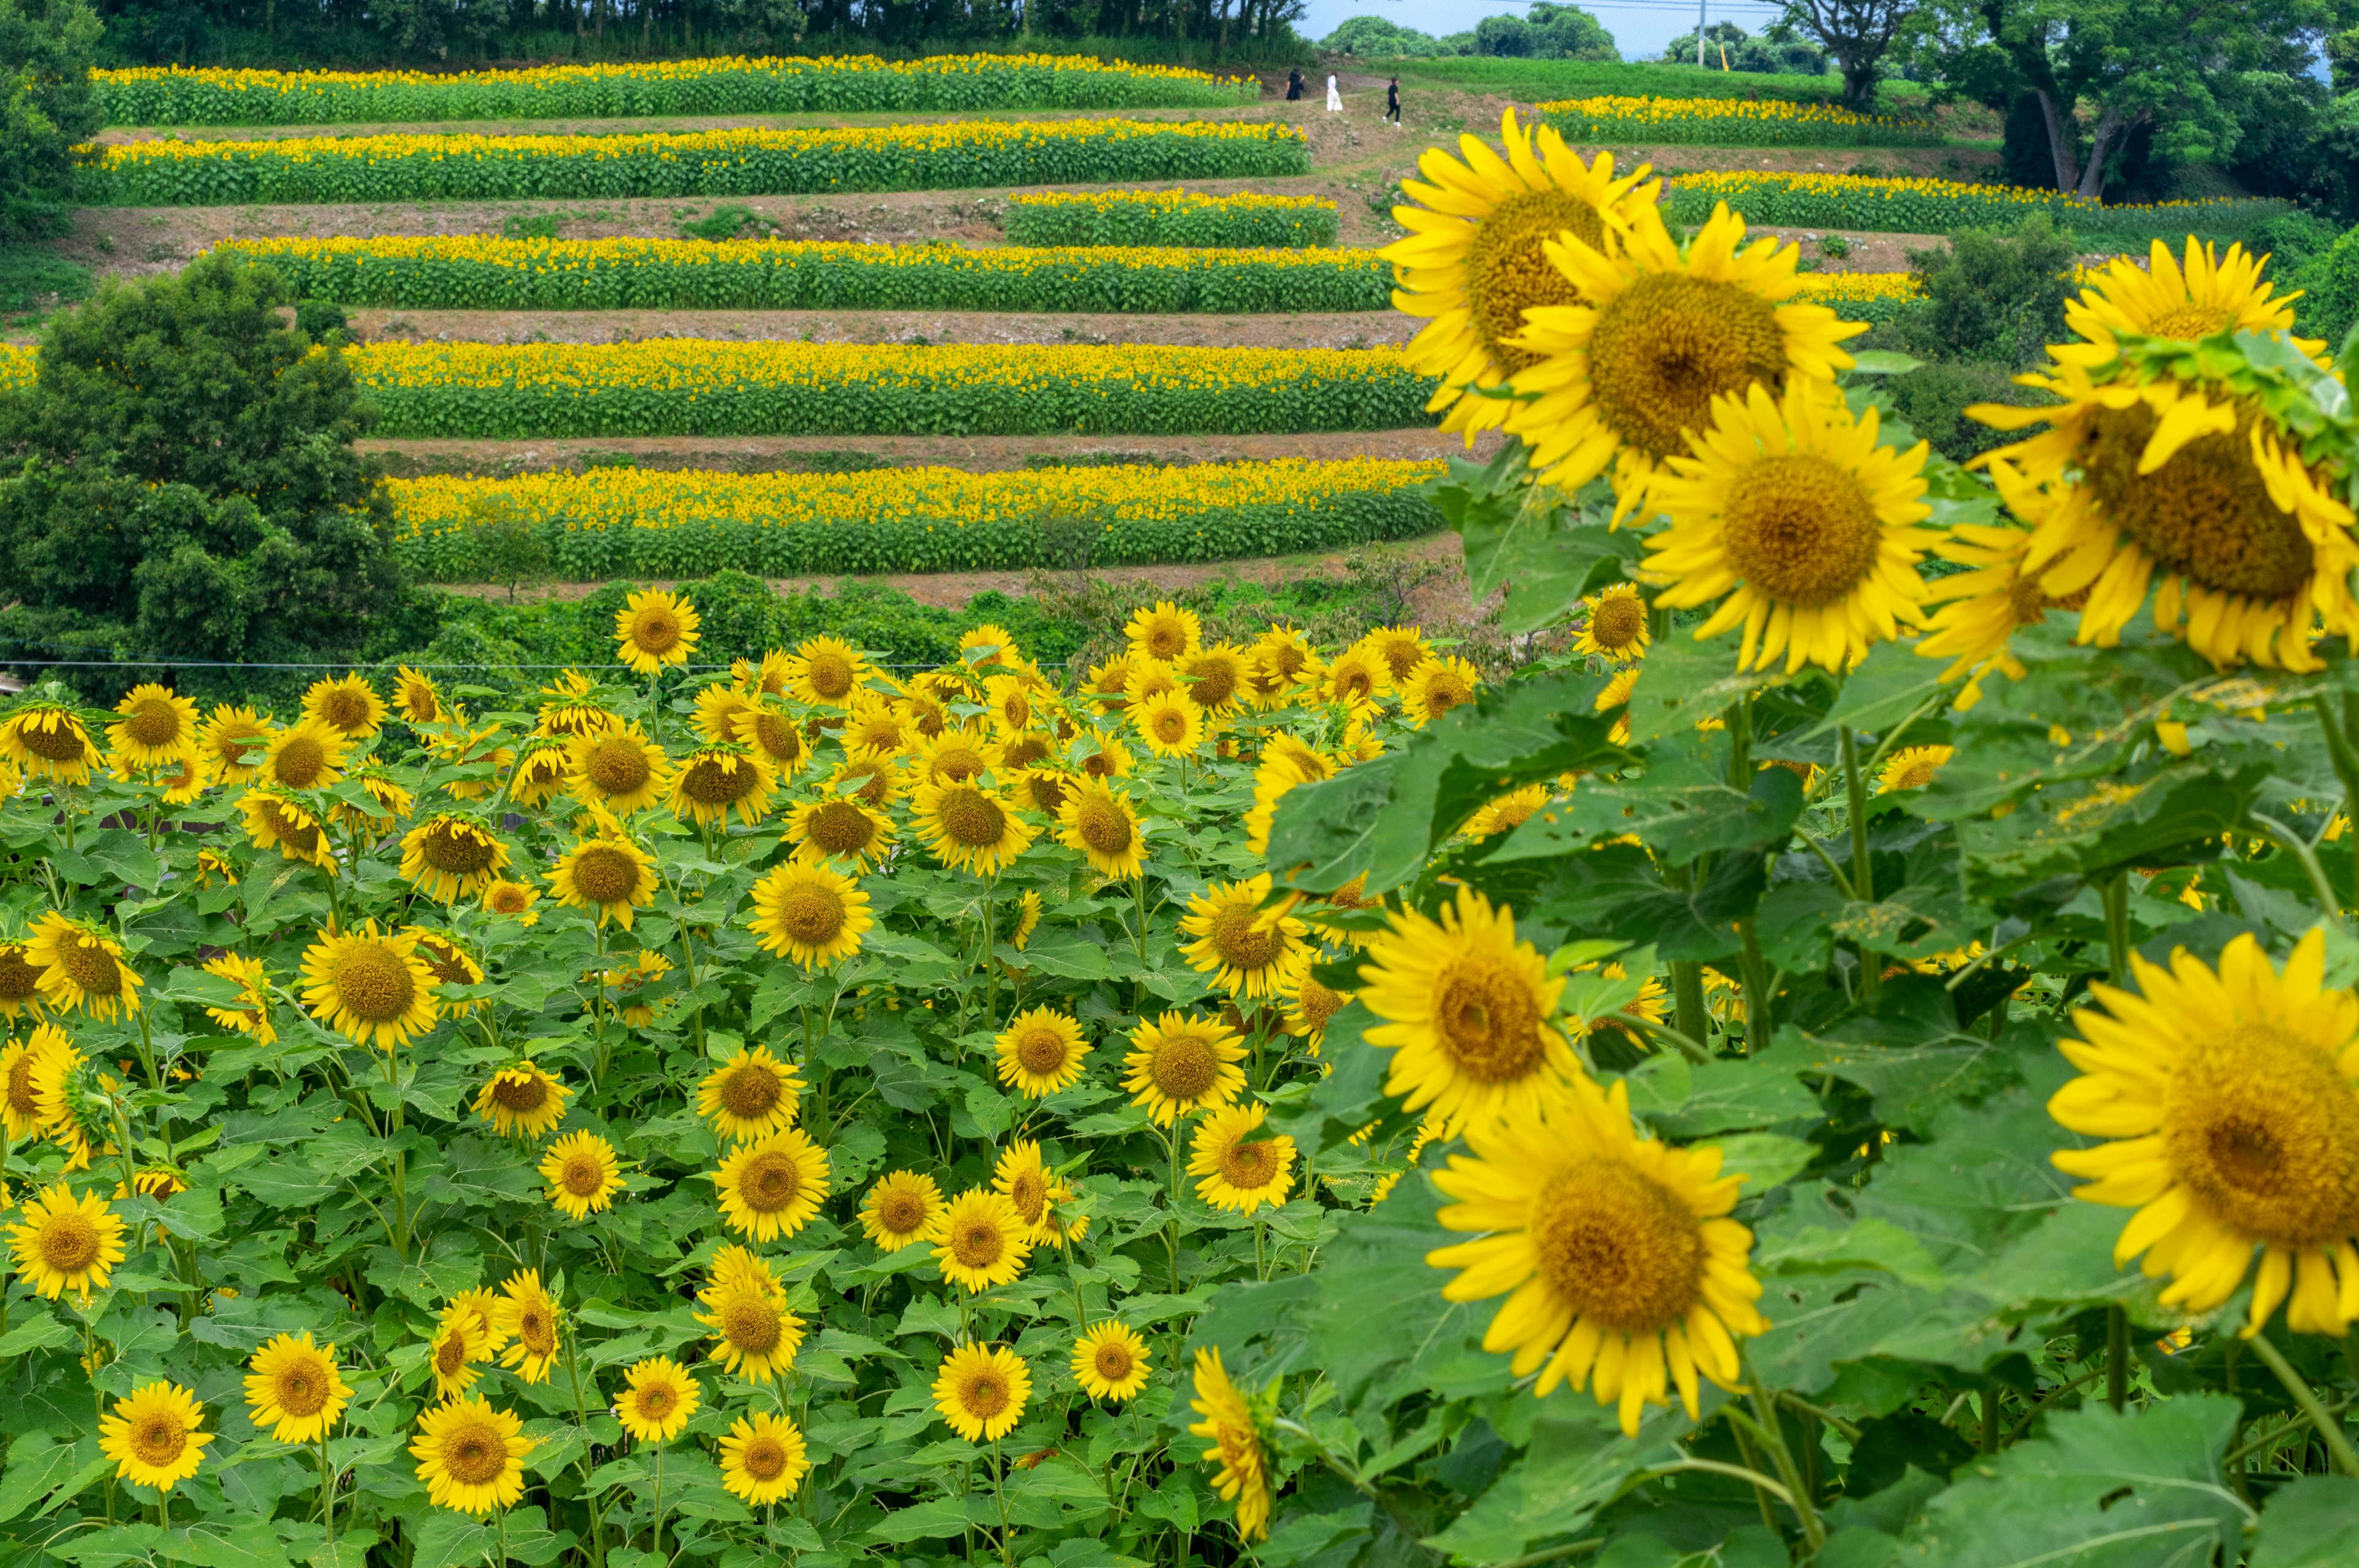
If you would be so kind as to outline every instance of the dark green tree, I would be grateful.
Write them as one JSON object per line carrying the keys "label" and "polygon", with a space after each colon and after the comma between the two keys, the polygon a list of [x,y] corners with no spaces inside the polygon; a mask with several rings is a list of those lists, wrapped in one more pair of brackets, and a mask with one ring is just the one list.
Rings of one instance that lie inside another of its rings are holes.
{"label": "dark green tree", "polygon": [[400,579],[390,546],[392,514],[377,466],[353,448],[370,417],[343,360],[285,321],[289,292],[273,272],[212,254],[178,276],[106,286],[94,301],[50,324],[33,387],[0,403],[0,598],[19,601],[19,633],[102,641],[160,662],[233,660],[272,662],[346,656],[364,643],[372,619],[396,602]]}
{"label": "dark green tree", "polygon": [[0,76],[5,76],[5,103],[0,109],[0,243],[44,238],[63,229],[77,169],[91,156],[82,150],[103,122],[89,77],[102,30],[97,16],[83,0],[0,0]]}

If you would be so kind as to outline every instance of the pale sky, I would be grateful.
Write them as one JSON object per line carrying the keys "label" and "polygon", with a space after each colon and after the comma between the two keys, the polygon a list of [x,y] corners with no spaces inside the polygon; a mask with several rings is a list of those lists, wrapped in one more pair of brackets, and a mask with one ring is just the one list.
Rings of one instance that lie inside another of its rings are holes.
{"label": "pale sky", "polygon": [[[1309,0],[1307,14],[1297,30],[1312,40],[1323,38],[1355,15],[1377,15],[1398,25],[1437,36],[1472,29],[1482,17],[1502,14],[1523,15],[1528,6],[1520,0]],[[1625,59],[1654,59],[1672,38],[1695,27],[1697,5],[1672,0],[1597,0],[1584,5],[1614,38]],[[1756,32],[1774,19],[1782,7],[1755,0],[1706,0],[1710,21],[1733,20]]]}

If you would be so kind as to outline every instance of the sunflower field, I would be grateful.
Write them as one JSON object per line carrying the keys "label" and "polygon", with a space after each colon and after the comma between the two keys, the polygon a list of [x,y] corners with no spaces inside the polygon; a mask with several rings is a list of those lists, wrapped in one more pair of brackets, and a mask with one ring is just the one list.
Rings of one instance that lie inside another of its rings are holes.
{"label": "sunflower field", "polygon": [[1215,196],[1174,189],[1169,191],[1049,192],[1016,193],[1009,199],[1003,228],[1016,244],[1055,246],[1158,246],[1310,247],[1333,245],[1339,230],[1336,203],[1325,198],[1277,196],[1252,192]]}
{"label": "sunflower field", "polygon": [[1781,100],[1748,101],[1731,98],[1676,98],[1612,95],[1539,103],[1535,109],[1541,122],[1572,141],[1585,144],[1658,143],[1734,146],[1768,146],[1894,147],[1940,146],[1944,138],[1932,122],[1854,113],[1837,105]]}
{"label": "sunflower field", "polygon": [[2114,241],[2199,232],[2241,233],[2259,220],[2290,211],[2290,204],[2268,198],[2227,198],[2155,204],[2100,204],[2049,189],[1994,184],[1972,184],[1930,178],[1734,170],[1683,173],[1668,181],[1667,215],[1675,222],[1701,225],[1722,202],[1734,207],[1757,224],[1945,234],[1964,227],[2007,227],[2042,211],[2080,234]]}

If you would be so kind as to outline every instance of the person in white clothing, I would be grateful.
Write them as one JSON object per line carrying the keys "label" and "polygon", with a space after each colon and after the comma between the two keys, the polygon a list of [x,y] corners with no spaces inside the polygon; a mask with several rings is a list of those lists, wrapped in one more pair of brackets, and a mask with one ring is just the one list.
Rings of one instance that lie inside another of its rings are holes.
{"label": "person in white clothing", "polygon": [[1337,76],[1332,73],[1327,77],[1327,108],[1332,113],[1341,113],[1343,107],[1340,92]]}

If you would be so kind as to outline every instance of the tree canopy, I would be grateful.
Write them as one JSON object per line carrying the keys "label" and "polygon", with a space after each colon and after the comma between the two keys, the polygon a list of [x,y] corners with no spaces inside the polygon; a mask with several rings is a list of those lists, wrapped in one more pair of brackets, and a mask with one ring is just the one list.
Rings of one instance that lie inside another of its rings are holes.
{"label": "tree canopy", "polygon": [[16,242],[43,237],[62,228],[76,168],[88,156],[76,151],[100,128],[103,117],[88,78],[102,29],[100,22],[84,0],[0,0],[0,77],[5,77],[5,104],[0,104],[0,241]]}

